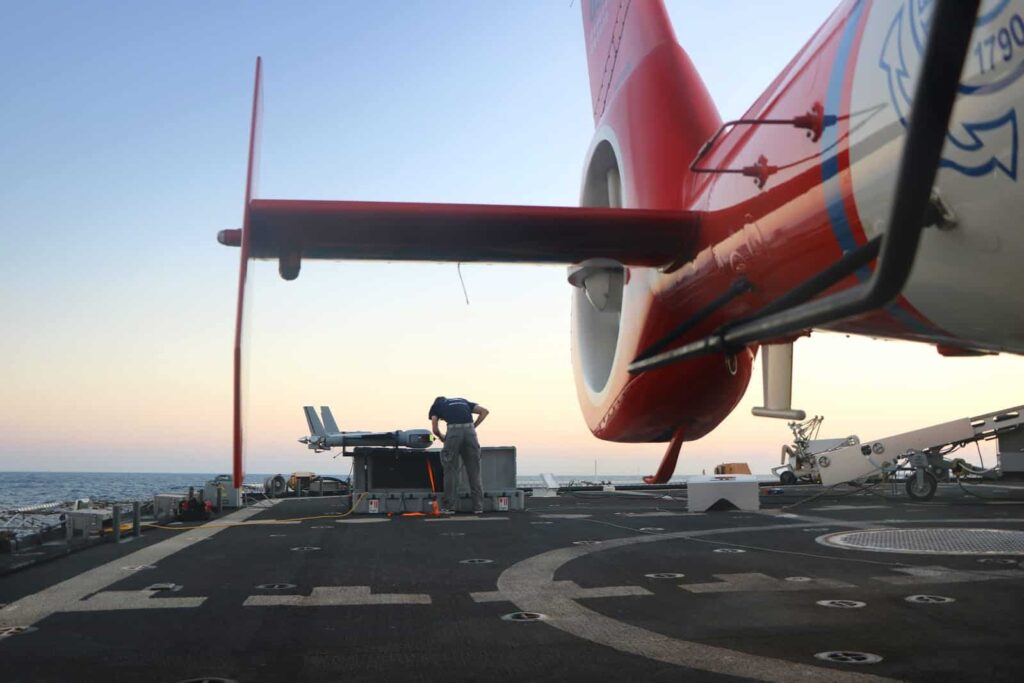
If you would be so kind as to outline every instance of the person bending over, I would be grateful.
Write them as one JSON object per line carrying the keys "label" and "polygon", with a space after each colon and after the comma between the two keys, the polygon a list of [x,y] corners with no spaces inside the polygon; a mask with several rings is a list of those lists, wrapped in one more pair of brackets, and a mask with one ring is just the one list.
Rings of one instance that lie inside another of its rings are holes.
{"label": "person bending over", "polygon": [[[447,398],[439,395],[434,401],[430,408],[428,417],[432,420],[432,431],[444,444],[440,457],[444,473],[444,497],[442,514],[453,514],[457,507],[457,492],[461,467],[465,465],[471,493],[474,514],[483,514],[483,497],[480,465],[481,451],[476,429],[490,413],[485,407],[462,398]],[[442,434],[438,424],[442,419],[446,424],[446,433]]]}

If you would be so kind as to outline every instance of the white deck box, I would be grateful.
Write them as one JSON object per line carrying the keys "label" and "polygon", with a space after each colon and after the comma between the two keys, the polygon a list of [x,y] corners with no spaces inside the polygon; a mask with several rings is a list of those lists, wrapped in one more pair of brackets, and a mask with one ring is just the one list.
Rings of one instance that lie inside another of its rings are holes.
{"label": "white deck box", "polygon": [[759,510],[759,483],[754,475],[712,475],[693,477],[687,481],[688,507],[689,512],[703,512],[716,505],[719,501],[724,500],[741,510],[754,511]]}

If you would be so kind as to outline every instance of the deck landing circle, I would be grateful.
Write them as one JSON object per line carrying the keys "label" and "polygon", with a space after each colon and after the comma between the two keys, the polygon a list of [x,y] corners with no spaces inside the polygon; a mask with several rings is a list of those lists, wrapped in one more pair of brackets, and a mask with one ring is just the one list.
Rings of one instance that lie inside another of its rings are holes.
{"label": "deck landing circle", "polygon": [[821,544],[845,549],[895,553],[945,555],[1024,555],[1024,531],[976,528],[914,528],[910,529],[874,529],[842,532],[825,535],[815,539]]}

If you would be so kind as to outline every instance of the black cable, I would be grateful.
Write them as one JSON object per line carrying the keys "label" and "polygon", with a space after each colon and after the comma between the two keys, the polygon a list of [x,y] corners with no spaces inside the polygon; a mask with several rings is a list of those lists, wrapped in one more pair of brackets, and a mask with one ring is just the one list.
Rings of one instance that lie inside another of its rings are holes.
{"label": "black cable", "polygon": [[736,297],[751,290],[753,286],[745,276],[741,276],[732,282],[728,289],[674,328],[644,350],[634,359],[634,363],[644,360],[659,353],[703,321],[713,313]]}
{"label": "black cable", "polygon": [[971,491],[964,487],[961,480],[961,477],[957,476],[959,477],[955,477],[958,485],[963,492],[975,497],[985,500],[995,500],[999,498],[998,496],[985,496]]}
{"label": "black cable", "polygon": [[[732,322],[721,334],[726,334],[730,328],[754,322],[759,319],[791,308],[804,303],[846,278],[877,258],[882,242],[882,235],[877,235],[869,241],[846,253],[836,261],[751,315]],[[739,285],[738,279],[729,290],[715,299],[689,319],[634,359],[629,368],[630,372],[652,369],[672,361],[671,356],[676,350],[664,353],[664,362],[653,357],[716,309],[742,292],[732,293]]]}
{"label": "black cable", "polygon": [[[839,482],[810,497],[782,507],[783,510],[791,509],[813,501],[823,497],[831,493],[838,487],[847,484],[851,482]],[[862,486],[849,491],[836,494],[836,498],[840,498],[859,493],[871,493],[888,501],[891,499],[883,495],[871,490],[882,484],[886,480],[881,480],[867,487]]]}
{"label": "black cable", "polygon": [[460,281],[463,291],[466,304],[468,307],[469,303],[468,294],[466,289],[461,271],[461,262],[457,262],[457,270]]}

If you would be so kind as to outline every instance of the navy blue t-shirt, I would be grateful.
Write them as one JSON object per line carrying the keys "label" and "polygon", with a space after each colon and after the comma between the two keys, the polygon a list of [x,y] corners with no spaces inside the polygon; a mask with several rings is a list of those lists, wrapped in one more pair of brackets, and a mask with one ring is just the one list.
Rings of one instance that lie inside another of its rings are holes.
{"label": "navy blue t-shirt", "polygon": [[431,419],[436,416],[447,423],[452,424],[461,424],[473,422],[471,410],[478,405],[463,398],[443,398],[445,399],[436,400],[430,409],[428,417]]}

